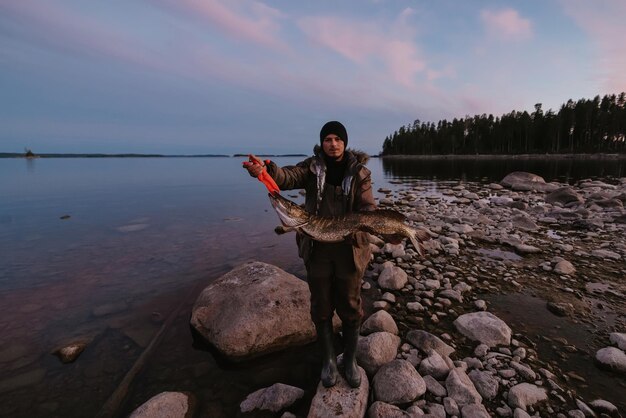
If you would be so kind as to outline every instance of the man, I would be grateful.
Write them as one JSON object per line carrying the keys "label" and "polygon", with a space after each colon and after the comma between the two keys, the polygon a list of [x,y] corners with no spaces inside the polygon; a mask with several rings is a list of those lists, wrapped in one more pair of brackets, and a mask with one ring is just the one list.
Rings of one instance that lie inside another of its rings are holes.
{"label": "man", "polygon": [[[338,243],[324,243],[315,241],[300,233],[296,236],[300,255],[303,259],[307,270],[307,279],[311,295],[311,317],[316,327],[318,340],[322,350],[323,358],[321,381],[325,387],[331,387],[337,382],[338,372],[334,350],[332,318],[335,310],[342,321],[344,344],[344,374],[351,387],[359,387],[361,380],[355,357],[362,313],[360,292],[361,280],[371,256],[367,233],[358,231],[348,240]],[[321,216],[339,216],[350,212],[374,210],[376,206],[372,193],[371,172],[364,166],[369,158],[366,154],[346,149],[349,140],[346,129],[339,121],[330,121],[323,126],[320,132],[320,146],[315,146],[313,156],[293,166],[279,167],[271,161],[267,166],[259,159],[259,164],[244,164],[251,176],[258,177],[265,167],[280,189],[306,189],[305,209],[310,213]]]}

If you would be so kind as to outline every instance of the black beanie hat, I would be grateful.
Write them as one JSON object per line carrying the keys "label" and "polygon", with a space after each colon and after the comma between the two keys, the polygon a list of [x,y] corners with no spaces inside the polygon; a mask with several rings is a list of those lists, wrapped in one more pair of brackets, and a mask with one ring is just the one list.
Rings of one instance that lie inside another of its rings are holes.
{"label": "black beanie hat", "polygon": [[322,128],[320,132],[320,144],[322,144],[326,136],[330,134],[336,135],[341,138],[344,143],[344,147],[347,147],[348,143],[348,137],[346,129],[343,124],[337,121],[328,121]]}

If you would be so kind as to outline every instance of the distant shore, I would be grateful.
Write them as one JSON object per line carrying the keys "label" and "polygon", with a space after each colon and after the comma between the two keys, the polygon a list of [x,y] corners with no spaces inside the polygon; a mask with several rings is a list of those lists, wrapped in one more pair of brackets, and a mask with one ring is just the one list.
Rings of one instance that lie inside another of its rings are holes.
{"label": "distant shore", "polygon": [[458,155],[454,154],[440,155],[381,155],[376,157],[386,159],[427,159],[440,160],[444,159],[471,160],[487,160],[504,159],[537,160],[548,160],[561,159],[565,160],[572,159],[607,160],[611,160],[626,159],[626,154],[594,153],[596,154],[472,154]]}
{"label": "distant shore", "polygon": [[[37,158],[232,158],[247,157],[247,154],[236,154],[232,155],[222,154],[181,155],[146,154],[103,154],[99,153],[93,154],[59,154],[55,153],[39,154],[32,156],[26,156],[22,153],[0,153],[0,158],[24,158],[28,159]],[[260,157],[306,157],[306,154],[289,154],[271,155],[257,155]]]}

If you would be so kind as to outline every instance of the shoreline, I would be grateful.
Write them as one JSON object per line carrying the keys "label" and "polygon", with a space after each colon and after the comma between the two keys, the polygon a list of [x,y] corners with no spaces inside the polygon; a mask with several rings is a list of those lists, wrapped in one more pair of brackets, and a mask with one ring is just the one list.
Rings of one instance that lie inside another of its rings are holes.
{"label": "shoreline", "polygon": [[452,154],[440,155],[396,155],[374,156],[374,158],[378,158],[392,160],[396,159],[435,160],[499,160],[497,159],[505,160],[509,159],[516,160],[619,160],[626,159],[626,154],[618,154],[596,153],[594,154],[483,154],[461,155]]}

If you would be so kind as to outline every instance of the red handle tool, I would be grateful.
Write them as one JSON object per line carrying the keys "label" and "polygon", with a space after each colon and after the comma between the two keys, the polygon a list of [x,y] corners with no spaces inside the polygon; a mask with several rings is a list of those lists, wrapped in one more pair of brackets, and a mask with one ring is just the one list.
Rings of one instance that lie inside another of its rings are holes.
{"label": "red handle tool", "polygon": [[[266,168],[263,168],[262,172],[259,174],[258,178],[266,187],[271,194],[279,194],[280,192],[279,188],[271,176],[267,172]],[[249,155],[249,163],[254,164],[261,164],[258,160]],[[265,163],[269,165],[269,160],[266,160]]]}

